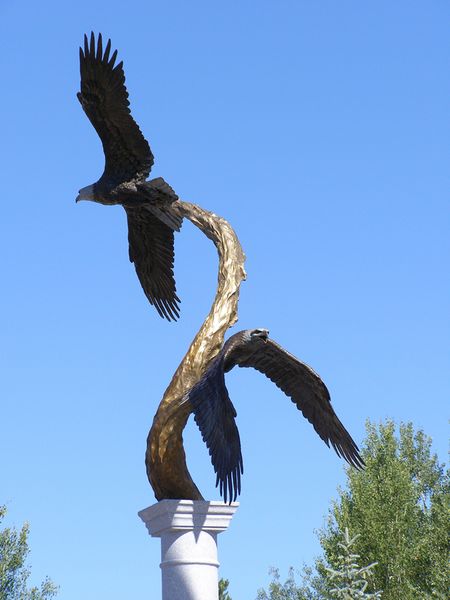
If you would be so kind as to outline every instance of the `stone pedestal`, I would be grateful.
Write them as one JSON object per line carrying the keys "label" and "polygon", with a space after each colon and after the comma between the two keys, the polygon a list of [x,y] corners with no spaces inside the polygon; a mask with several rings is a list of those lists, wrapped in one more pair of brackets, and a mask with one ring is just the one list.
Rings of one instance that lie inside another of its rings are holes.
{"label": "stone pedestal", "polygon": [[163,500],[138,513],[145,524],[151,536],[161,538],[162,600],[218,600],[218,574],[217,535],[228,528],[230,521],[239,504],[235,503],[229,505],[216,501]]}

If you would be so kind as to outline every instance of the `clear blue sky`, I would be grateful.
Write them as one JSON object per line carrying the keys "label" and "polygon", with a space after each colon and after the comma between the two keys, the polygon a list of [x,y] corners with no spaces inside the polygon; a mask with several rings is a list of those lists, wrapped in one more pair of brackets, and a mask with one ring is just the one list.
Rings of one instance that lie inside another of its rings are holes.
{"label": "clear blue sky", "polygon": [[[124,62],[133,113],[151,144],[156,160],[152,175],[165,177],[182,198],[224,215],[235,228],[246,251],[248,279],[242,287],[238,328],[268,327],[272,337],[319,372],[330,389],[335,409],[358,443],[363,439],[365,418],[411,421],[432,437],[441,461],[446,455],[449,384],[449,302],[448,103],[449,3],[444,1],[235,1],[223,3],[200,1],[0,2],[2,153],[0,409],[0,502],[9,505],[9,524],[31,523],[32,568],[34,581],[48,573],[61,585],[60,600],[141,600],[160,597],[159,542],[149,538],[136,513],[155,501],[144,470],[145,441],[155,410],[174,371],[211,304],[216,284],[216,255],[212,244],[187,222],[176,239],[176,274],[183,315],[178,324],[164,322],[148,305],[127,256],[126,218],[121,208],[74,202],[78,189],[95,181],[104,169],[101,145],[75,96],[79,86],[78,45],[90,29],[110,37]],[[241,506],[229,530],[220,537],[221,574],[230,579],[232,600],[251,600],[268,580],[267,569],[275,564],[285,576],[288,566],[310,561],[319,549],[314,530],[320,526],[338,485],[345,481],[342,463],[322,442],[282,393],[259,373],[236,369],[226,379],[238,413],[245,465]],[[188,465],[205,498],[218,500],[210,459],[192,422],[184,435]]]}

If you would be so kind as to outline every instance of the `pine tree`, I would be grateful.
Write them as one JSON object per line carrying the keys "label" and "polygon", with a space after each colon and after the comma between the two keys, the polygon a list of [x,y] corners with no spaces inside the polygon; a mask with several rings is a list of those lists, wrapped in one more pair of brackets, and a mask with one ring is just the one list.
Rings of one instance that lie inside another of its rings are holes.
{"label": "pine tree", "polygon": [[377,591],[373,593],[366,592],[368,581],[373,574],[373,569],[376,565],[376,562],[364,567],[358,567],[359,555],[352,552],[352,547],[359,536],[359,534],[351,538],[346,527],[342,542],[337,543],[342,553],[338,555],[338,565],[336,569],[328,567],[326,569],[329,575],[329,579],[336,587],[331,588],[330,592],[338,600],[378,600],[381,596],[381,592]]}

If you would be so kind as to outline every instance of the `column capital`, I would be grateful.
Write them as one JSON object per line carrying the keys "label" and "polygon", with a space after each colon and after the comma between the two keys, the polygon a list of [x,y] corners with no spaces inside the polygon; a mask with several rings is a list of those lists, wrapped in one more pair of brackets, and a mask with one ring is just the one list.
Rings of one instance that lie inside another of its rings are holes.
{"label": "column capital", "polygon": [[158,502],[145,509],[141,510],[138,514],[147,527],[148,531],[152,537],[160,537],[165,533],[198,530],[220,533],[228,528],[232,517],[240,504],[236,502],[227,505],[220,501],[200,501],[169,499]]}

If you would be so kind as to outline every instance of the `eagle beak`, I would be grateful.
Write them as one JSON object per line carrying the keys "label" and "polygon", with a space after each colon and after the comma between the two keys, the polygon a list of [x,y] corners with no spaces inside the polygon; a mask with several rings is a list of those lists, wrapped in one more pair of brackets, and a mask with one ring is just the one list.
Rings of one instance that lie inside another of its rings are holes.
{"label": "eagle beak", "polygon": [[79,193],[75,200],[77,204],[80,200],[94,200],[94,187],[95,186],[91,185],[83,188],[79,190]]}

